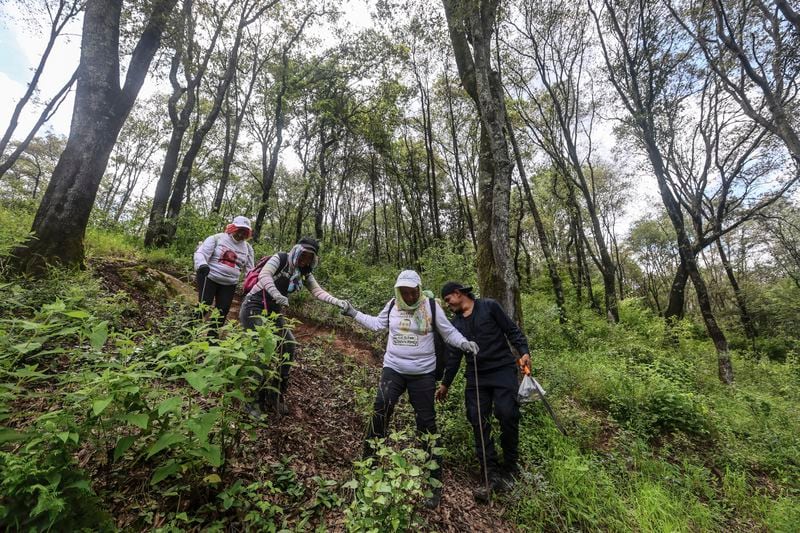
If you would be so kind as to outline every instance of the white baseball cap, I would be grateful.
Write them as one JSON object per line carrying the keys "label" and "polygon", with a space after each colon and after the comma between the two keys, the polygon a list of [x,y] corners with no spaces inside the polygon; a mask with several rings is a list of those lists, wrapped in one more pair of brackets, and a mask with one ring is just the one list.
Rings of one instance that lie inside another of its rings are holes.
{"label": "white baseball cap", "polygon": [[233,219],[232,224],[238,228],[245,228],[251,230],[250,220],[244,216],[237,216]]}
{"label": "white baseball cap", "polygon": [[403,287],[409,287],[413,288],[421,286],[421,279],[418,273],[412,270],[403,270],[398,276],[394,288]]}

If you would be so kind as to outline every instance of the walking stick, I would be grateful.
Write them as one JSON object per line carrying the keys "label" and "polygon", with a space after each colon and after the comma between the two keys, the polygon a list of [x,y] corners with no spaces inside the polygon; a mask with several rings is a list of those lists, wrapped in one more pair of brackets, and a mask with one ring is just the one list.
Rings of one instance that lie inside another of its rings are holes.
{"label": "walking stick", "polygon": [[480,405],[479,388],[477,362],[477,355],[473,355],[473,360],[475,376],[475,385],[476,403],[478,415],[479,429],[482,453],[484,480],[487,498],[487,501],[491,501],[491,496],[489,480],[488,467],[483,429],[483,423]]}
{"label": "walking stick", "polygon": [[[568,434],[558,420],[551,406],[545,397],[545,395],[541,387],[537,381],[532,378],[534,382],[534,387],[546,410],[556,426],[565,437]],[[519,363],[520,367],[524,374],[530,376],[531,372],[530,367],[526,364]]]}

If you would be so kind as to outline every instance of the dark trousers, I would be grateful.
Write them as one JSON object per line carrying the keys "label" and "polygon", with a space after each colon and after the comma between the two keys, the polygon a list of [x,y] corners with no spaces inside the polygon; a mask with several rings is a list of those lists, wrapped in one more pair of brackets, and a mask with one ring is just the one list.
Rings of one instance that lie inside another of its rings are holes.
{"label": "dark trousers", "polygon": [[[509,471],[513,471],[517,468],[520,412],[517,396],[518,385],[516,367],[509,366],[478,374],[478,387],[475,383],[474,369],[467,369],[467,382],[465,390],[465,402],[468,419],[473,428],[476,454],[482,468],[487,468],[489,472],[496,471],[499,465],[497,454],[493,441],[489,416],[493,412],[500,425],[500,442],[503,450],[504,468]],[[484,458],[483,447],[485,447],[486,457]]]}
{"label": "dark trousers", "polygon": [[[278,353],[284,357],[280,367],[280,375],[270,385],[279,389],[281,394],[285,393],[287,389],[291,367],[295,351],[296,341],[291,331],[285,327],[285,322],[279,306],[273,302],[268,302],[261,291],[246,299],[241,306],[239,315],[240,323],[244,329],[253,329],[256,325],[260,325],[264,319],[262,313],[266,308],[268,313],[273,311],[279,314],[275,324],[281,338],[277,348]],[[262,388],[261,397],[266,395],[266,390]]]}
{"label": "dark trousers", "polygon": [[[421,434],[425,433],[432,434],[437,433],[434,403],[434,398],[436,385],[435,372],[419,375],[401,374],[389,368],[383,367],[374,404],[374,409],[367,435],[367,440],[386,437],[388,425],[396,405],[401,395],[407,390],[409,399],[414,411],[417,431]],[[364,457],[374,456],[374,451],[368,442],[365,442]],[[431,475],[437,479],[441,479],[441,458],[434,458],[440,466]],[[432,456],[431,443],[425,443],[425,450]],[[438,442],[432,445],[439,446]]]}
{"label": "dark trousers", "polygon": [[220,327],[224,324],[232,303],[236,287],[236,285],[222,285],[207,278],[207,273],[197,277],[198,291],[198,295],[199,301],[209,306],[214,306],[219,312],[220,317],[215,322],[215,327]]}

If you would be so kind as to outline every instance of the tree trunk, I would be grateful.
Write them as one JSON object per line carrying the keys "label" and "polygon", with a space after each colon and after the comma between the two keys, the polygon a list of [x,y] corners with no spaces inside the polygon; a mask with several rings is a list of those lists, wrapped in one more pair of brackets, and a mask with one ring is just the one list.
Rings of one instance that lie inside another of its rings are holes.
{"label": "tree trunk", "polygon": [[749,340],[754,341],[757,336],[757,332],[754,325],[748,310],[745,299],[724,248],[721,238],[716,240],[719,255],[729,281],[733,289],[738,308],[740,313],[740,317],[746,336]]}
{"label": "tree trunk", "polygon": [[32,228],[33,236],[13,251],[17,270],[42,275],[48,263],[59,263],[67,267],[82,265],[84,257],[84,234],[100,183],[118,134],[135,101],[155,53],[160,45],[161,35],[177,0],[162,0],[154,2],[149,19],[132,54],[124,85],[120,88],[119,56],[120,0],[90,0],[87,4],[84,19],[81,48],[81,56],[71,128],[66,147],[60,158],[38,210]]}
{"label": "tree trunk", "polygon": [[481,137],[479,161],[479,187],[481,198],[478,213],[478,276],[482,294],[496,299],[516,321],[522,322],[518,285],[509,251],[509,212],[512,165],[509,154],[505,130],[504,94],[497,75],[491,67],[491,46],[498,1],[477,2],[473,0],[443,0],[450,37],[462,85],[473,100],[481,123]]}
{"label": "tree trunk", "polygon": [[559,320],[563,325],[566,321],[566,313],[562,282],[552,253],[541,216],[531,191],[514,131],[512,125],[507,120],[507,130],[512,147],[521,181],[524,191],[524,195],[534,220],[535,226],[543,254],[545,258],[555,297],[556,304],[559,309]]}
{"label": "tree trunk", "polygon": [[688,279],[688,275],[683,260],[681,259],[675,274],[671,287],[667,308],[664,314],[665,321],[669,322],[682,319],[684,317],[685,289]]}

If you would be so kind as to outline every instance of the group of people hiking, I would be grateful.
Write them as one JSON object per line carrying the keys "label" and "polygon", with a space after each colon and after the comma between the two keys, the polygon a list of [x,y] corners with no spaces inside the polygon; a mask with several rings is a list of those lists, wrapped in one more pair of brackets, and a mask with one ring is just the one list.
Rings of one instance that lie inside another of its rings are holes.
{"label": "group of people hiking", "polygon": [[[391,416],[401,396],[406,390],[415,415],[416,427],[419,434],[437,434],[434,400],[444,401],[464,358],[466,362],[465,404],[467,417],[473,429],[476,453],[485,484],[475,491],[475,499],[487,502],[492,492],[510,489],[519,473],[518,452],[520,408],[517,399],[517,367],[530,368],[529,348],[524,334],[495,300],[475,297],[472,287],[452,281],[441,287],[441,298],[455,316],[451,322],[430,291],[423,291],[420,275],[411,269],[400,272],[394,284],[394,295],[376,317],[359,311],[348,301],[334,297],[319,285],[313,273],[319,262],[319,243],[315,238],[303,237],[287,252],[278,252],[255,264],[253,250],[248,241],[252,234],[249,219],[238,215],[223,233],[207,237],[198,247],[193,257],[200,301],[219,310],[218,326],[225,321],[240,277],[248,274],[238,320],[245,329],[255,328],[269,314],[276,313],[275,325],[282,338],[278,348],[284,358],[276,381],[261,385],[255,404],[249,406],[250,414],[258,417],[267,409],[282,415],[289,413],[285,400],[296,342],[283,316],[291,295],[306,287],[316,299],[338,307],[342,313],[370,330],[389,332],[372,415],[364,445],[364,458],[375,456],[374,439],[385,437]],[[500,463],[491,434],[490,413],[499,421],[503,459]],[[424,504],[431,508],[438,507],[441,497],[441,484],[437,484]],[[441,457],[436,457],[437,466],[431,476],[441,481]],[[425,445],[431,458],[436,444],[427,439]],[[513,355],[510,345],[522,356],[519,360]]]}

